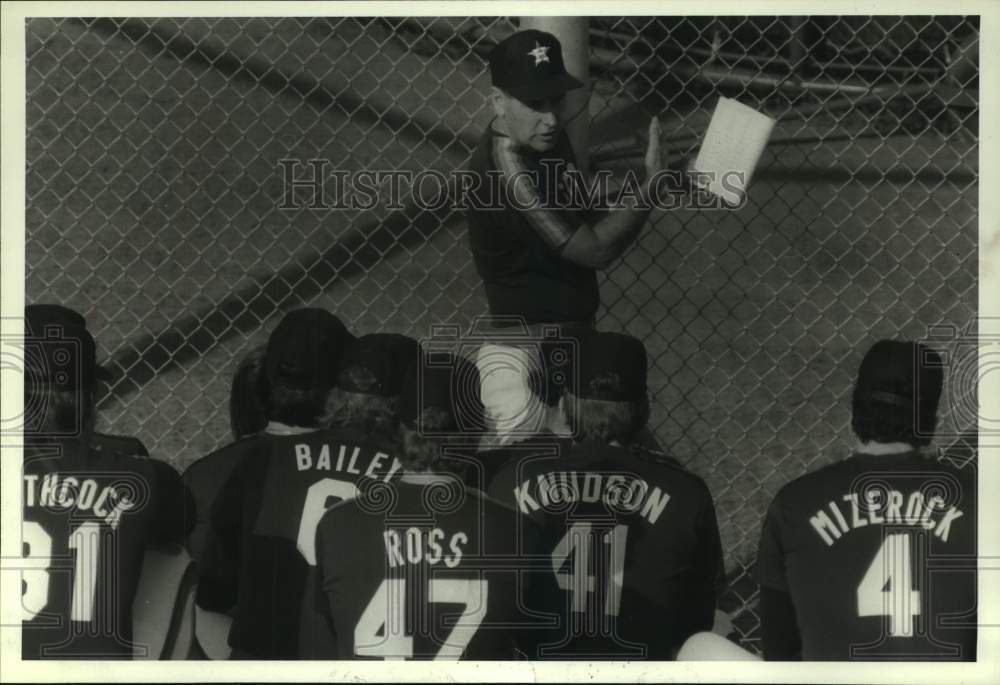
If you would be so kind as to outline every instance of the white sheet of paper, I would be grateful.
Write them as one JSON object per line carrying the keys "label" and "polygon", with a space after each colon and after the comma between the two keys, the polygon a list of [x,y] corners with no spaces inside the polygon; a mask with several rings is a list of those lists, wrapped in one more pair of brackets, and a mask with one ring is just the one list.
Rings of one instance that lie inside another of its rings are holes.
{"label": "white sheet of paper", "polygon": [[763,150],[766,145],[776,120],[730,98],[720,97],[696,159],[691,168],[692,171],[710,173],[711,177],[703,179],[699,185],[731,204],[739,204],[742,200]]}

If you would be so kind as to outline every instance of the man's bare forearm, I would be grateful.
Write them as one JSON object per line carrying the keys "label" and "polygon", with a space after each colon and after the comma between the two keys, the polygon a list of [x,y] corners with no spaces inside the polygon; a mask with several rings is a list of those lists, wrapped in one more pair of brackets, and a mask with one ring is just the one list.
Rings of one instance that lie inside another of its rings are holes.
{"label": "man's bare forearm", "polygon": [[635,240],[648,220],[653,206],[649,200],[648,192],[644,192],[640,202],[634,207],[626,207],[611,209],[592,227],[595,235],[605,249],[609,261],[619,258]]}

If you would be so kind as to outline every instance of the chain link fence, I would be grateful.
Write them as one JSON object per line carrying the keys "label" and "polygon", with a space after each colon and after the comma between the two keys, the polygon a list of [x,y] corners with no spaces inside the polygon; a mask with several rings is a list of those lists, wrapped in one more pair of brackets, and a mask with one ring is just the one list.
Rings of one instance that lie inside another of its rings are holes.
{"label": "chain link fence", "polygon": [[[519,24],[511,18],[32,19],[27,22],[27,300],[62,302],[84,312],[115,378],[100,405],[101,430],[139,436],[155,455],[182,467],[228,441],[228,384],[237,359],[265,338],[283,312],[302,305],[327,306],[358,331],[392,331],[423,337],[436,323],[468,324],[486,309],[459,209],[389,208],[385,192],[370,210],[317,208],[314,188],[289,189],[288,174],[307,181],[324,159],[331,171],[463,169],[490,116],[485,54]],[[594,18],[590,21],[592,96],[590,111],[593,167],[620,170],[640,167],[648,116],[660,115],[671,157],[695,153],[718,96],[733,97],[779,120],[742,210],[658,212],[632,250],[602,278],[601,329],[624,330],[645,341],[651,362],[652,425],[659,443],[709,483],[718,507],[730,584],[724,603],[744,647],[757,649],[756,587],[749,575],[764,508],[781,485],[806,471],[850,453],[849,391],[862,352],[879,337],[933,338],[951,354],[941,445],[975,431],[975,327],[977,303],[978,19],[959,17],[755,17]],[[336,195],[336,179],[331,176],[323,190]]]}

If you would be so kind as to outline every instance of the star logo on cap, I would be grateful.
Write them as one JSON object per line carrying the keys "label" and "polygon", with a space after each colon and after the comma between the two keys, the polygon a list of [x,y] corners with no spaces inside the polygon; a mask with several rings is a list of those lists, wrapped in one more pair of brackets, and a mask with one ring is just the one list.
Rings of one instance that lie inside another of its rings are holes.
{"label": "star logo on cap", "polygon": [[534,66],[537,66],[543,62],[550,62],[547,53],[550,47],[546,46],[541,46],[536,40],[534,49],[525,54],[534,58],[535,60]]}

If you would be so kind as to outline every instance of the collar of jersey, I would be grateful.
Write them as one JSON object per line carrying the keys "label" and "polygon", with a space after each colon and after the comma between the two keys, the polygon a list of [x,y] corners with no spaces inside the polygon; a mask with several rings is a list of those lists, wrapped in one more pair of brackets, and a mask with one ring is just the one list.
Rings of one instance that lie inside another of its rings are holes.
{"label": "collar of jersey", "polygon": [[316,432],[319,428],[294,426],[275,421],[269,421],[265,428],[264,432],[270,435],[285,436],[294,435],[298,435]]}
{"label": "collar of jersey", "polygon": [[856,449],[855,453],[870,456],[889,456],[907,454],[911,454],[917,451],[912,445],[901,442],[888,443],[872,442],[860,444]]}
{"label": "collar of jersey", "polygon": [[449,474],[444,474],[426,471],[408,471],[401,476],[401,480],[412,484],[423,485],[440,482],[450,483],[457,482],[456,476]]}

